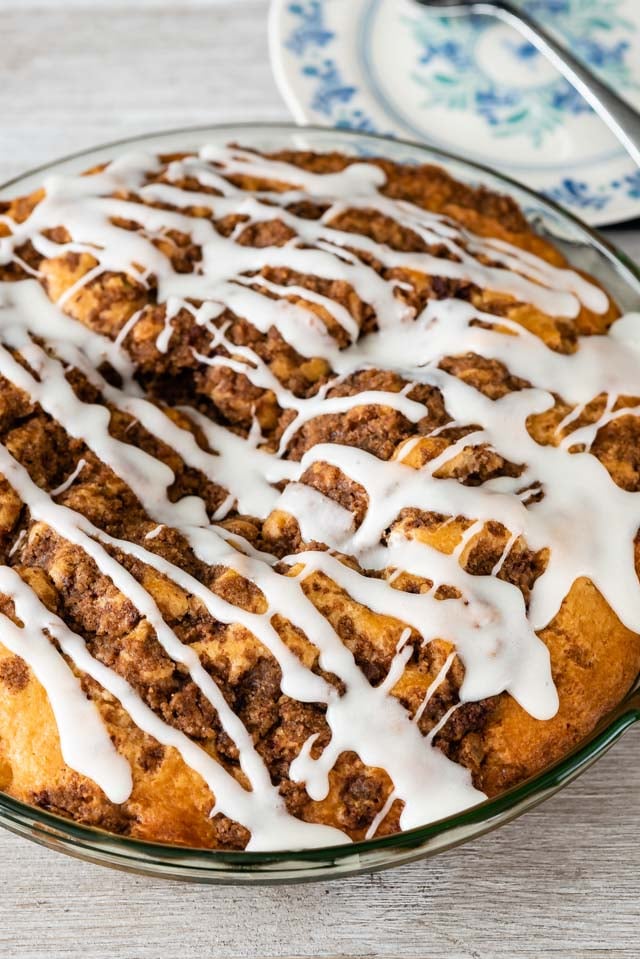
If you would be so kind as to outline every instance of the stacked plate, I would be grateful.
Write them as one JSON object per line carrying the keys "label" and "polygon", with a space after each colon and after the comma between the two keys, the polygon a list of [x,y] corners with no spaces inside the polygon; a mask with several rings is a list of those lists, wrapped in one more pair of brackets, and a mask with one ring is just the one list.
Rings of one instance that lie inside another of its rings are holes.
{"label": "stacked plate", "polygon": [[[503,172],[560,202],[592,225],[604,225],[640,216],[640,173],[615,139],[577,93],[534,48],[509,26],[489,17],[450,17],[434,14],[410,0],[272,0],[270,37],[272,59],[278,84],[297,121],[393,135],[428,143]],[[640,4],[635,0],[527,0],[522,5],[559,36],[603,78],[640,108]]]}

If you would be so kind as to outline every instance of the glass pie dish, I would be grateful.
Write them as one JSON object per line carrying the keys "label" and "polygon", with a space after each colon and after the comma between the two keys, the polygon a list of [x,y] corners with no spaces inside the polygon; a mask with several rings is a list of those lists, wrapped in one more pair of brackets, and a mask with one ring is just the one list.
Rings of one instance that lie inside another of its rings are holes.
{"label": "glass pie dish", "polygon": [[[590,736],[560,762],[493,799],[442,820],[387,837],[314,850],[286,850],[271,852],[224,852],[144,842],[85,827],[0,795],[0,823],[13,831],[48,846],[88,860],[151,875],[203,882],[276,882],[324,879],[378,869],[428,856],[484,833],[530,808],[566,784],[606,751],[624,731],[640,719],[640,685],[638,681],[614,711],[603,719]],[[634,310],[640,302],[640,271],[581,223],[547,200],[492,172],[438,151],[400,141],[391,141],[361,133],[287,126],[232,125],[170,132],[109,145],[77,155],[32,172],[3,186],[0,197],[27,193],[39,185],[44,173],[79,172],[128,151],[168,153],[197,149],[206,143],[221,144],[232,142],[263,150],[307,149],[319,152],[336,150],[360,157],[383,156],[400,163],[431,162],[445,167],[459,181],[483,185],[513,196],[537,231],[550,239],[565,253],[571,264],[598,278],[624,311]]]}

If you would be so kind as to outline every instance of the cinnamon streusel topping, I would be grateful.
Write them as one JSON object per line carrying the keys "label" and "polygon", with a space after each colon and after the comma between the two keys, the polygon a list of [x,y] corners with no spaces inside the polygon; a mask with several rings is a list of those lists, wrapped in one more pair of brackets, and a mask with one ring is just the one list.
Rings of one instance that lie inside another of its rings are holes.
{"label": "cinnamon streusel topping", "polygon": [[23,801],[101,828],[149,839],[208,847],[270,849],[328,845],[407,829],[461,810],[522,780],[567,751],[623,696],[640,669],[640,593],[634,552],[639,524],[640,315],[622,316],[595,281],[571,269],[558,251],[531,230],[512,200],[457,183],[440,169],[301,152],[267,156],[233,146],[210,146],[196,154],[160,158],[132,153],[83,176],[51,176],[38,193],[0,207],[0,788]]}

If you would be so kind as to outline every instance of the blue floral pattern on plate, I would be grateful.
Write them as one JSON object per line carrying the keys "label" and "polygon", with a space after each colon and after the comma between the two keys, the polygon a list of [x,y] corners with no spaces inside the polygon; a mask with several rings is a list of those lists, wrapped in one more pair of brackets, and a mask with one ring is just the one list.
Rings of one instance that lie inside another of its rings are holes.
{"label": "blue floral pattern on plate", "polygon": [[293,55],[301,59],[301,75],[314,79],[311,102],[312,110],[329,119],[336,128],[350,128],[372,133],[378,132],[376,124],[362,109],[350,107],[350,102],[357,93],[357,87],[345,83],[340,68],[333,58],[319,56],[320,52],[334,40],[335,32],[327,28],[323,0],[307,0],[307,2],[288,3],[287,8],[295,24],[285,41],[285,46]]}
{"label": "blue floral pattern on plate", "polygon": [[[424,140],[510,173],[598,225],[640,214],[640,174],[603,129],[579,94],[518,34],[488,17],[458,18],[433,15],[404,0],[272,0],[271,50],[279,86],[298,120]],[[633,0],[522,0],[523,5],[559,34],[612,85],[640,98],[640,5]],[[590,152],[566,148],[566,142],[586,131]]]}
{"label": "blue floral pattern on plate", "polygon": [[[406,20],[420,51],[414,74],[414,81],[424,89],[425,105],[439,104],[453,110],[475,110],[492,129],[495,136],[502,137],[524,134],[536,145],[541,145],[546,134],[563,122],[565,114],[586,113],[590,109],[578,92],[566,81],[555,74],[534,85],[511,84],[502,77],[498,80],[483,68],[482,57],[477,55],[477,46],[482,35],[495,26],[495,22],[486,17],[469,18],[431,17],[417,15]],[[522,5],[544,23],[551,23],[572,49],[594,68],[613,86],[629,88],[636,85],[628,62],[631,52],[629,40],[612,37],[613,31],[634,33],[635,25],[620,13],[623,0],[529,0]],[[532,72],[542,55],[529,43],[515,34],[501,40],[505,51],[525,71]]]}

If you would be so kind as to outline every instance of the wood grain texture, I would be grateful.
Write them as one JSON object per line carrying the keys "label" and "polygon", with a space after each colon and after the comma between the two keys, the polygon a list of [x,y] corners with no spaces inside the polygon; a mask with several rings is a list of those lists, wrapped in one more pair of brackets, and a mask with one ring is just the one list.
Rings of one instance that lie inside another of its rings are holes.
{"label": "wood grain texture", "polygon": [[[197,887],[138,878],[70,860],[0,832],[0,956],[18,959],[165,959],[271,959],[277,957],[368,957],[414,959],[538,959],[561,956],[571,959],[636,959],[640,951],[640,733],[637,729],[573,786],[522,819],[485,838],[433,860],[382,874],[311,886],[249,889]],[[0,181],[65,153],[123,136],[173,127],[245,119],[284,119],[288,116],[272,81],[267,55],[265,0],[205,0],[169,3],[150,0],[0,0],[3,55],[0,59]],[[640,258],[640,230],[627,228],[612,235]]]}
{"label": "wood grain texture", "polygon": [[181,959],[271,959],[277,957],[393,957],[403,959],[538,959],[560,956],[570,959],[637,959],[640,942],[638,907],[640,896],[638,841],[640,778],[640,736],[633,732],[582,779],[523,818],[478,841],[431,860],[386,873],[306,886],[250,889],[198,887],[129,876],[74,861],[1,833],[0,955],[20,959],[76,959],[157,959],[177,956]]}

